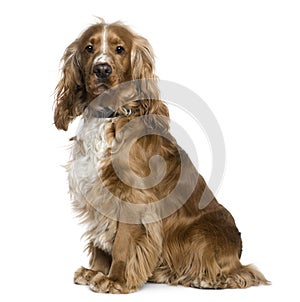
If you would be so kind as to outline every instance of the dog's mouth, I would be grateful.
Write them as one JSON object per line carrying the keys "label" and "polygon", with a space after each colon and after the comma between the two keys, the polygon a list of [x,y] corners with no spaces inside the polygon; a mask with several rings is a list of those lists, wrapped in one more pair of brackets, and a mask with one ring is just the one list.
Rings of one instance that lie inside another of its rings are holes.
{"label": "dog's mouth", "polygon": [[109,118],[114,116],[115,110],[113,107],[113,103],[112,103],[110,91],[111,87],[111,85],[104,81],[98,81],[98,83],[94,86],[93,93],[95,97],[90,103],[89,106],[89,110],[93,117],[104,118]]}
{"label": "dog's mouth", "polygon": [[104,118],[109,118],[121,116],[129,116],[131,113],[131,109],[127,109],[127,103],[131,100],[136,97],[136,87],[132,82],[127,82],[119,84],[113,83],[107,80],[101,80],[99,79],[93,89],[94,99],[90,101],[89,106],[89,110],[93,117]]}
{"label": "dog's mouth", "polygon": [[95,87],[93,92],[95,96],[101,95],[103,92],[111,88],[111,87],[108,83],[104,82],[100,82],[98,83],[97,83]]}

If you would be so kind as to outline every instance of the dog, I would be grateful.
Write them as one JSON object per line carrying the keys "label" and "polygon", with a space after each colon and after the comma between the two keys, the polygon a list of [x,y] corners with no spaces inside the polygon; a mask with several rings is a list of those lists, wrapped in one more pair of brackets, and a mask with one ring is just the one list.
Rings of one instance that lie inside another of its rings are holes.
{"label": "dog", "polygon": [[[242,240],[233,217],[215,198],[185,152],[180,147],[169,131],[169,112],[165,103],[160,100],[157,79],[154,72],[154,57],[152,48],[148,41],[120,22],[109,24],[102,21],[86,29],[65,51],[62,60],[62,76],[56,88],[54,122],[56,127],[66,131],[70,123],[78,116],[83,116],[76,136],[72,138],[71,160],[67,165],[70,193],[74,209],[86,226],[87,249],[90,256],[89,268],[81,267],[75,272],[74,283],[88,286],[95,292],[112,293],[130,293],[137,290],[147,282],[162,283],[200,288],[242,288],[270,283],[253,265],[241,265]],[[206,196],[209,200],[204,207],[200,207],[199,202]]]}

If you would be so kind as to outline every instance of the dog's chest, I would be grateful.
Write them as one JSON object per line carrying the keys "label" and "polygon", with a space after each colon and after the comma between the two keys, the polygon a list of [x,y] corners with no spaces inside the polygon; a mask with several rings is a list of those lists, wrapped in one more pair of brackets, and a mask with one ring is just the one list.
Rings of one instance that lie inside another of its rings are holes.
{"label": "dog's chest", "polygon": [[101,196],[99,204],[99,196],[94,198],[93,194],[89,194],[93,188],[100,182],[101,164],[105,157],[105,153],[108,147],[105,135],[105,128],[106,124],[111,122],[111,119],[106,119],[93,118],[86,120],[82,120],[77,132],[76,139],[72,149],[71,160],[68,166],[69,178],[69,187],[74,209],[83,217],[83,221],[86,223],[87,229],[86,233],[87,239],[93,242],[95,247],[100,248],[110,254],[116,231],[116,222],[106,217],[101,214]]}

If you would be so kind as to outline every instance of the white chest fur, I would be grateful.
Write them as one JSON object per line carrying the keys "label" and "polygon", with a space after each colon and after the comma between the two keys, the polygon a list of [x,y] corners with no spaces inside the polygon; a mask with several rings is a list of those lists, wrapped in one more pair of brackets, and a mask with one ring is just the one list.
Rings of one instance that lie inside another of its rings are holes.
{"label": "white chest fur", "polygon": [[[76,140],[72,149],[71,160],[67,169],[69,173],[69,185],[70,193],[73,203],[74,208],[79,214],[83,218],[83,222],[86,223],[87,229],[85,234],[88,240],[93,242],[94,246],[100,248],[110,254],[116,230],[116,222],[107,218],[101,214],[101,209],[95,207],[92,200],[87,200],[87,195],[99,179],[101,168],[101,163],[104,157],[105,152],[108,146],[105,136],[105,124],[112,122],[111,119],[90,118],[81,120],[76,137]],[[97,207],[99,207],[99,198],[97,202]]]}

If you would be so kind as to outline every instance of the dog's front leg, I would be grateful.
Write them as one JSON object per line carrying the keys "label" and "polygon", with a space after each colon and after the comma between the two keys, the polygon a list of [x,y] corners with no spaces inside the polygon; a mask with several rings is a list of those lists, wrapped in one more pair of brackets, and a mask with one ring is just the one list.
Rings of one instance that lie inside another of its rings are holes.
{"label": "dog's front leg", "polygon": [[103,251],[93,246],[95,245],[91,241],[87,248],[91,256],[90,261],[90,269],[83,267],[81,267],[75,272],[74,277],[74,282],[75,284],[84,285],[89,285],[91,281],[95,276],[98,272],[101,272],[105,274],[105,275],[108,274],[110,267],[111,259],[110,255],[109,255]]}
{"label": "dog's front leg", "polygon": [[121,293],[129,293],[134,291],[141,287],[146,282],[156,266],[161,250],[162,239],[161,232],[161,223],[154,223],[143,225],[119,223],[117,232],[112,251],[112,261],[110,270],[108,276],[106,276],[102,273],[98,273],[93,279],[90,284],[90,288],[94,291],[98,292]]}

